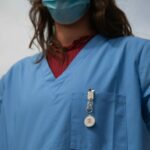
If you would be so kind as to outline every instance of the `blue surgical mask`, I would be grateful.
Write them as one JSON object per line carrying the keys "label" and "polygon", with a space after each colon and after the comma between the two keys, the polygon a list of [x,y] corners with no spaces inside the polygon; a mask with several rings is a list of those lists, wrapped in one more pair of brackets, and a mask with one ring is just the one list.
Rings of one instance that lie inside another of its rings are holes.
{"label": "blue surgical mask", "polygon": [[88,10],[90,6],[90,0],[42,0],[43,5],[47,7],[51,15],[54,20],[55,21],[61,24],[71,24],[77,21],[82,17],[85,15]]}

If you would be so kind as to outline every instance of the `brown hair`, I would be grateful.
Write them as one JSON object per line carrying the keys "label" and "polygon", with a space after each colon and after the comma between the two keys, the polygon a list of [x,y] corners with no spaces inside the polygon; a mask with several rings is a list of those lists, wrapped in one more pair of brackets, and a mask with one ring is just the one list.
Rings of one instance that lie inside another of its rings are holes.
{"label": "brown hair", "polygon": [[[92,28],[99,34],[108,38],[113,38],[117,37],[124,36],[132,35],[132,30],[128,20],[125,14],[121,9],[117,7],[115,0],[91,0],[91,6],[89,11],[90,16],[89,17]],[[36,63],[40,62],[41,61],[43,57],[45,57],[48,51],[52,53],[55,57],[57,55],[50,44],[52,40],[56,43],[61,50],[63,55],[65,55],[65,51],[62,47],[60,43],[55,39],[53,39],[54,31],[54,21],[51,16],[47,8],[48,7],[43,6],[42,1],[43,0],[29,0],[32,6],[29,12],[29,16],[34,28],[34,34],[29,45],[29,48],[31,48],[33,44],[37,45],[33,42],[36,40],[42,49],[42,56]]]}

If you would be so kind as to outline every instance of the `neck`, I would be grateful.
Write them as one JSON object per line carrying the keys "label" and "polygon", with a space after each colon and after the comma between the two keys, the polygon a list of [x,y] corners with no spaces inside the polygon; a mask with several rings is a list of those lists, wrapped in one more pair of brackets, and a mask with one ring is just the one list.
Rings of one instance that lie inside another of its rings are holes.
{"label": "neck", "polygon": [[96,32],[93,30],[92,29],[89,22],[89,18],[88,15],[83,16],[80,20],[73,24],[69,25],[64,25],[56,23],[55,22],[56,37],[59,42],[65,47],[71,45],[73,41],[79,39],[80,37],[88,35],[93,34]]}

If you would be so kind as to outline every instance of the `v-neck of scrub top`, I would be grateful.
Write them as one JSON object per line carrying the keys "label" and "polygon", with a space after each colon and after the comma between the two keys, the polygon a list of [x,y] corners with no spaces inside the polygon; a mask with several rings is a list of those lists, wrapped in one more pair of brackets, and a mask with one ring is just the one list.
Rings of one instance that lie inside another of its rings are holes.
{"label": "v-neck of scrub top", "polygon": [[63,56],[60,52],[60,50],[55,43],[52,43],[53,48],[54,48],[58,55],[62,57],[63,58],[63,62],[61,62],[57,59],[59,58],[54,57],[51,53],[47,53],[47,56],[46,56],[49,66],[51,69],[56,79],[57,78],[58,78],[65,70],[72,61],[80,51],[86,44],[87,43],[88,43],[90,39],[96,35],[94,32],[94,34],[83,36],[78,39],[74,40],[71,45],[70,45],[66,47],[63,47],[67,49],[65,56]]}
{"label": "v-neck of scrub top", "polygon": [[[80,51],[68,66],[65,70],[59,77],[55,78],[55,77],[50,67],[49,66],[48,62],[45,56],[41,61],[41,66],[42,72],[41,70],[41,75],[45,81],[46,80],[49,84],[50,83],[51,86],[56,87],[52,85],[56,85],[58,87],[57,85],[61,85],[61,87],[63,83],[67,81],[67,79],[71,78],[71,75],[74,73],[76,73],[76,71],[78,68],[78,66],[82,64],[89,54],[94,53],[94,52],[97,47],[94,45],[102,43],[104,40],[104,38],[98,34],[96,34]],[[88,69],[88,65],[87,68],[84,69]]]}

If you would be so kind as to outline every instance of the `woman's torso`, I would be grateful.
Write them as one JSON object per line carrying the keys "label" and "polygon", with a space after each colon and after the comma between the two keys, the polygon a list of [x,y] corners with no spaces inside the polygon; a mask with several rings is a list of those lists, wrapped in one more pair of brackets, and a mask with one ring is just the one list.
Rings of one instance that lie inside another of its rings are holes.
{"label": "woman's torso", "polygon": [[[0,124],[1,130],[0,132],[1,146],[3,150],[69,150],[73,149],[88,150],[148,150],[150,146],[150,135],[142,117],[141,102],[141,90],[137,69],[138,60],[145,41],[134,37],[118,38],[110,40],[104,38],[97,34],[78,54],[64,72],[57,78],[55,78],[45,58],[40,64],[32,64],[38,54],[23,59],[14,65],[5,76],[4,79],[5,93],[4,91],[1,107]],[[86,109],[87,99],[87,92],[89,88],[95,89],[95,94],[93,115],[96,120],[95,126],[89,128],[84,125],[84,119],[87,115]]]}

